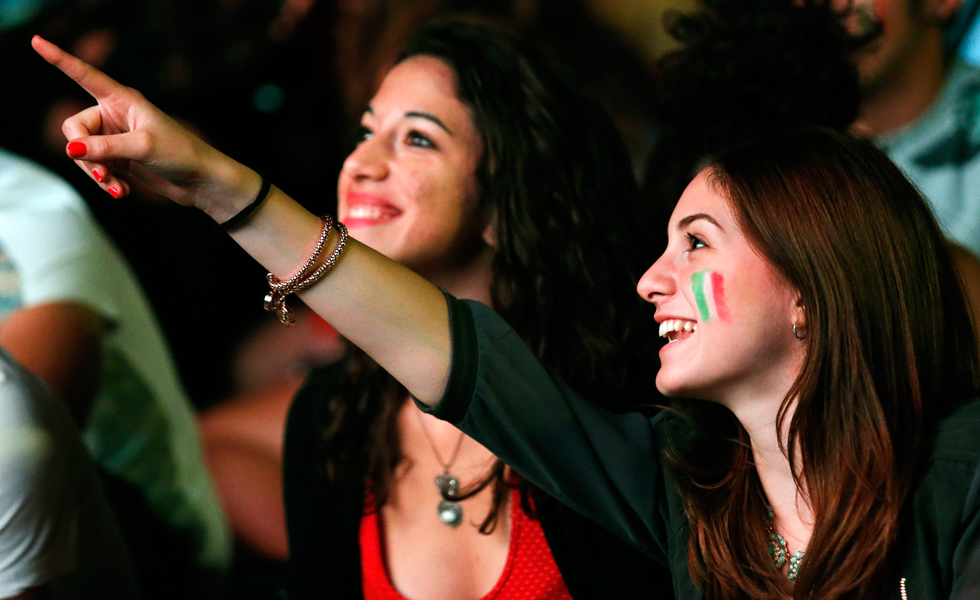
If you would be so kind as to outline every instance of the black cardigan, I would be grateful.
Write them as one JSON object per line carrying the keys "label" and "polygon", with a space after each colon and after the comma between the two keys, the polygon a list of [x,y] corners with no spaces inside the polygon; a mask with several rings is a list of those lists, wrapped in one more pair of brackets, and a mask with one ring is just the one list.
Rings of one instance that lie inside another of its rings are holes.
{"label": "black cardigan", "polygon": [[[311,373],[291,407],[286,429],[284,455],[284,492],[290,555],[287,597],[291,600],[310,599],[353,600],[363,598],[358,536],[361,517],[364,511],[365,477],[349,477],[345,481],[329,482],[318,467],[316,446],[320,434],[333,418],[325,400],[343,375],[341,367],[324,367]],[[606,598],[671,600],[672,596],[669,571],[596,524],[535,489],[531,495],[544,533],[557,565],[573,598],[583,600]]]}
{"label": "black cardigan", "polygon": [[[687,427],[678,419],[661,412],[652,418],[638,413],[613,414],[581,398],[558,379],[552,378],[509,325],[488,307],[477,302],[457,300],[448,295],[454,357],[444,398],[434,407],[418,406],[451,422],[523,474],[528,480],[570,507],[586,514],[672,570],[675,599],[696,600],[702,598],[688,572],[689,524],[670,474],[661,464],[661,444],[666,430]],[[909,600],[980,599],[980,401],[967,402],[937,424],[928,461],[918,466],[921,476],[906,507],[885,579],[886,587],[875,597],[898,600],[903,578]]]}

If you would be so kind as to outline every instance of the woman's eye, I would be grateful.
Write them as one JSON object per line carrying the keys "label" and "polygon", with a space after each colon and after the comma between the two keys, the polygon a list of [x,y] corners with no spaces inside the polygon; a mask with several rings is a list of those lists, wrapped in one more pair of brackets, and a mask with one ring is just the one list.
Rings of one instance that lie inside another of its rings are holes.
{"label": "woman's eye", "polygon": [[417,131],[410,131],[407,136],[407,143],[412,146],[420,148],[434,148],[436,147],[432,140],[423,134]]}
{"label": "woman's eye", "polygon": [[346,139],[347,151],[348,153],[352,152],[363,142],[373,136],[373,131],[362,125],[358,125],[357,127],[349,130],[349,133]]}
{"label": "woman's eye", "polygon": [[355,132],[354,141],[358,144],[370,138],[374,134],[371,130],[364,126],[359,126]]}
{"label": "woman's eye", "polygon": [[686,236],[688,241],[689,251],[691,251],[706,247],[708,246],[703,240],[692,234],[688,233]]}

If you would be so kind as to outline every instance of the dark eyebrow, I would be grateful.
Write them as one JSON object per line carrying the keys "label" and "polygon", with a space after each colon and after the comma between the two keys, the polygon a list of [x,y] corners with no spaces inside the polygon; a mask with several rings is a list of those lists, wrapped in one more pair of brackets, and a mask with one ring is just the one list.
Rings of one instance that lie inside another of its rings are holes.
{"label": "dark eyebrow", "polygon": [[678,222],[678,229],[682,229],[687,227],[693,222],[699,220],[705,220],[712,224],[719,229],[724,232],[724,228],[720,226],[716,220],[709,215],[704,213],[696,213],[685,217]]}
{"label": "dark eyebrow", "polygon": [[427,120],[434,123],[445,131],[450,135],[454,135],[445,124],[439,119],[433,115],[426,113],[414,111],[405,112],[404,118],[419,118]]}
{"label": "dark eyebrow", "polygon": [[[450,129],[439,119],[435,116],[428,113],[413,111],[405,112],[404,118],[419,118],[427,120],[434,123],[445,131],[450,135],[454,135]],[[373,115],[373,109],[369,104],[362,113],[365,114],[369,114]]]}

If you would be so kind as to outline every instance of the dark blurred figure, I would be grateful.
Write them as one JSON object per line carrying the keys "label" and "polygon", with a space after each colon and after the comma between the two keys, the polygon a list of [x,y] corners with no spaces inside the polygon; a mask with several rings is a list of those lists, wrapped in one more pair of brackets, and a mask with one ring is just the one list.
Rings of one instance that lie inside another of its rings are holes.
{"label": "dark blurred figure", "polygon": [[[644,188],[662,226],[653,229],[665,235],[666,224],[679,196],[693,177],[700,158],[745,138],[809,124],[826,126],[843,132],[857,117],[859,94],[857,74],[849,57],[855,44],[840,23],[840,14],[822,0],[702,0],[697,13],[668,15],[667,28],[682,46],[659,61],[659,87],[654,99],[662,128],[647,165]],[[666,245],[665,236],[658,247]]]}

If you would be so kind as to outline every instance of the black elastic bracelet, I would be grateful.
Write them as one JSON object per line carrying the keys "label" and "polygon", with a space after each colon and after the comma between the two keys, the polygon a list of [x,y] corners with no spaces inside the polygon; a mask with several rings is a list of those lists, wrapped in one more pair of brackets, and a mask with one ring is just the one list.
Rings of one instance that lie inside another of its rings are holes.
{"label": "black elastic bracelet", "polygon": [[271,187],[270,181],[263,175],[261,177],[261,186],[259,192],[253,201],[239,212],[223,223],[218,224],[218,227],[225,231],[229,231],[247,219],[264,201],[268,197]]}

